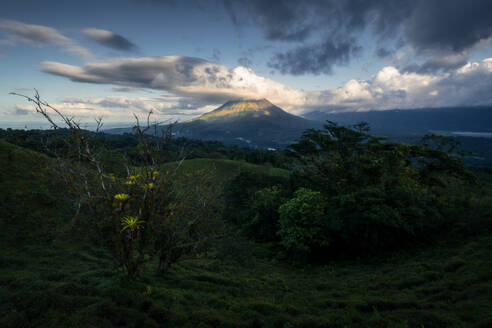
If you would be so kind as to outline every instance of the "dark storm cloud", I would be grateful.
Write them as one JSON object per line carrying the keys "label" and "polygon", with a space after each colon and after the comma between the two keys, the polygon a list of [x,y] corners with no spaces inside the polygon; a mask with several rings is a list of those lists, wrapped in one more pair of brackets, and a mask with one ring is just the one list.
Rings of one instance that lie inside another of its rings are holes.
{"label": "dark storm cloud", "polygon": [[491,17],[492,9],[492,1],[484,0],[452,0],[426,1],[422,0],[416,3],[416,7],[406,23],[406,35],[408,39],[413,45],[419,49],[426,50],[432,49],[447,50],[451,52],[460,52],[469,49],[484,40],[489,39],[492,35],[492,21]]}
{"label": "dark storm cloud", "polygon": [[[308,0],[302,1],[294,0],[266,1],[256,0],[245,2],[230,0],[223,0],[224,7],[230,15],[233,22],[238,25],[254,24],[261,28],[266,39],[300,44],[289,50],[275,55],[269,65],[284,73],[305,74],[331,73],[333,65],[346,62],[358,51],[351,51],[362,47],[361,32],[369,30],[378,44],[392,42],[397,49],[408,45],[419,54],[431,60],[425,69],[447,69],[454,66],[446,62],[439,66],[439,61],[432,57],[463,53],[467,54],[483,42],[489,42],[492,35],[492,20],[490,16],[492,9],[492,1],[484,0],[471,0],[467,1],[455,0],[350,0],[343,1],[329,0]],[[379,56],[387,54],[380,51]]]}
{"label": "dark storm cloud", "polygon": [[303,18],[308,18],[308,14],[304,12],[310,6],[305,6],[302,1],[254,1],[244,2],[232,0],[222,0],[221,2],[229,15],[233,23],[238,26],[250,25],[252,23],[261,27],[263,30],[265,38],[269,40],[296,41],[301,41],[308,37],[312,27],[310,23]]}
{"label": "dark storm cloud", "polygon": [[432,57],[421,64],[411,64],[403,68],[402,71],[407,72],[415,72],[421,74],[430,74],[435,73],[441,71],[450,71],[455,70],[461,67],[467,63],[467,54],[459,54],[455,55],[442,56],[438,55]]}
{"label": "dark storm cloud", "polygon": [[320,45],[301,46],[283,53],[277,53],[268,64],[268,66],[278,70],[284,74],[287,73],[294,75],[298,75],[310,72],[314,74],[318,74],[322,73],[331,74],[333,65],[347,63],[352,55],[358,52],[361,48],[354,43],[349,41],[345,41],[338,43],[334,43],[329,40]]}
{"label": "dark storm cloud", "polygon": [[116,50],[125,51],[134,51],[138,49],[136,45],[124,37],[122,36],[106,30],[90,28],[91,29],[84,29],[83,32],[86,37],[102,45]]}
{"label": "dark storm cloud", "polygon": [[392,52],[385,48],[381,47],[376,50],[376,55],[381,58],[383,58],[387,57],[392,54]]}

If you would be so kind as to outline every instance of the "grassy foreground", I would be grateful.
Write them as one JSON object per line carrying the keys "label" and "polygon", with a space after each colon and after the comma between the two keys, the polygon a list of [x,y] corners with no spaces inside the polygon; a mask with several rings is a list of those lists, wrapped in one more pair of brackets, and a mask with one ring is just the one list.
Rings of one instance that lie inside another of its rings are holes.
{"label": "grassy foreground", "polygon": [[492,238],[488,236],[466,241],[451,247],[441,247],[377,263],[334,263],[330,266],[302,269],[269,261],[253,255],[244,263],[214,259],[189,259],[173,267],[166,277],[155,276],[152,270],[147,273],[145,282],[131,283],[119,280],[117,272],[111,269],[111,261],[97,248],[82,242],[74,244],[67,240],[44,244],[38,243],[19,245],[6,243],[4,237],[0,253],[0,296],[0,326],[5,327],[160,327],[350,327],[354,326],[405,327],[490,327],[492,314],[492,268],[491,264]]}
{"label": "grassy foreground", "polygon": [[[172,267],[165,277],[154,275],[155,267],[150,266],[143,281],[129,283],[122,279],[105,252],[78,231],[63,234],[64,228],[70,220],[70,206],[63,198],[64,189],[43,165],[51,162],[46,157],[0,141],[0,186],[1,190],[0,227],[0,327],[260,327],[492,327],[492,236],[488,234],[441,244],[384,259],[374,258],[368,261],[335,262],[323,267],[296,267],[270,259],[268,247],[235,239],[225,250],[203,254],[200,258],[188,259]],[[231,161],[193,160],[185,164],[190,170],[210,164],[226,179],[233,167],[244,164]]]}

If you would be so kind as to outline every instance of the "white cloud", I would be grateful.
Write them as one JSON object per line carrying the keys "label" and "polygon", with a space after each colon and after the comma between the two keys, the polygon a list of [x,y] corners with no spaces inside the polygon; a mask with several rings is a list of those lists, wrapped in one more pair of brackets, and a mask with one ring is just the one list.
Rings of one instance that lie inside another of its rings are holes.
{"label": "white cloud", "polygon": [[[212,110],[221,104],[207,105],[203,106],[192,101],[194,100],[181,97],[170,96],[148,97],[139,97],[110,96],[104,97],[66,98],[60,101],[49,104],[66,115],[85,120],[103,116],[105,122],[115,122],[133,121],[133,114],[142,118],[146,117],[149,112],[153,112],[152,119],[157,121],[176,120],[186,120],[193,116],[199,115]],[[17,104],[13,113],[15,115],[28,115],[39,116],[32,105],[28,104]],[[54,118],[56,118],[55,113],[52,113]]]}
{"label": "white cloud", "polygon": [[18,43],[23,43],[38,47],[46,46],[52,44],[61,47],[64,51],[74,55],[87,58],[92,56],[89,50],[77,44],[76,42],[65,36],[53,28],[41,25],[33,25],[13,20],[8,20],[0,19],[0,30],[6,34],[7,38],[8,39],[0,40],[2,44],[10,45],[14,45]]}
{"label": "white cloud", "polygon": [[479,62],[469,63],[455,70],[433,74],[427,73],[402,72],[392,66],[387,66],[382,69],[369,80],[365,81],[359,81],[351,80],[342,87],[330,90],[311,92],[307,95],[307,107],[324,107],[329,109],[354,111],[367,110],[378,110],[402,108],[442,107],[492,105],[492,57]]}
{"label": "white cloud", "polygon": [[[239,66],[230,70],[225,66],[197,58],[183,57],[145,57],[138,58],[115,59],[108,62],[88,64],[82,67],[53,62],[43,62],[41,66],[42,70],[49,73],[66,77],[76,82],[102,83],[120,86],[162,90],[171,94],[175,98],[139,98],[140,105],[133,104],[133,108],[153,109],[162,113],[171,113],[178,108],[182,109],[191,108],[210,108],[231,99],[246,98],[265,98],[293,113],[300,113],[314,109],[323,109],[331,111],[346,111],[375,110],[470,105],[492,105],[492,57],[479,62],[469,63],[454,70],[443,71],[436,73],[422,73],[402,71],[393,66],[384,67],[370,79],[361,81],[351,80],[341,87],[329,90],[311,91],[296,90],[278,82],[259,76],[251,69]],[[112,107],[107,103],[100,102],[100,106]],[[185,101],[192,102],[190,107],[184,106]]]}
{"label": "white cloud", "polygon": [[304,93],[277,82],[256,75],[251,69],[240,66],[233,69],[198,58],[174,56],[166,57],[151,57],[116,59],[102,63],[93,63],[80,67],[54,62],[42,62],[41,69],[46,72],[66,77],[74,81],[92,83],[104,83],[124,86],[146,88],[168,91],[177,95],[197,98],[206,103],[221,103],[231,99],[244,98],[266,98],[279,105],[289,107],[305,104]]}

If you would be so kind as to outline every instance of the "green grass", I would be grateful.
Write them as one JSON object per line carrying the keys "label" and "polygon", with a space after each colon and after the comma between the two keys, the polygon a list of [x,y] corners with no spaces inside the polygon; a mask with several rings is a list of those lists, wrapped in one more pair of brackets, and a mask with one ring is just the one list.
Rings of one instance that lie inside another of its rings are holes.
{"label": "green grass", "polygon": [[[70,221],[70,208],[62,199],[64,190],[48,168],[52,163],[46,157],[0,141],[0,185],[2,192],[0,242],[0,327],[491,327],[492,320],[492,236],[488,234],[434,245],[384,259],[374,258],[362,261],[334,262],[325,266],[298,267],[274,260],[266,246],[233,239],[235,247],[225,247],[226,257],[215,250],[196,258],[189,258],[172,267],[165,277],[155,275],[155,263],[149,266],[143,280],[136,282],[123,280],[106,253],[81,230],[61,233],[65,223]],[[219,160],[191,160],[183,162],[183,169],[214,168],[219,181],[225,181],[242,169],[271,170],[250,164]]]}
{"label": "green grass", "polygon": [[[180,172],[185,173],[195,170],[204,170],[213,174],[217,183],[223,183],[233,178],[242,171],[247,171],[255,173],[261,173],[276,176],[288,176],[289,172],[286,170],[269,166],[257,165],[246,162],[222,159],[207,159],[196,159],[184,160],[179,168]],[[164,168],[174,169],[176,166],[176,162],[164,164]]]}
{"label": "green grass", "polygon": [[15,232],[19,229],[30,228],[29,234],[20,234],[17,238],[51,238],[54,232],[61,230],[66,217],[70,212],[66,191],[67,187],[57,178],[52,169],[55,164],[54,160],[36,152],[19,147],[0,140],[0,191],[0,231],[8,235]]}
{"label": "green grass", "polygon": [[129,283],[121,280],[104,252],[88,243],[79,242],[75,244],[68,238],[48,243],[3,244],[0,253],[0,293],[2,301],[0,308],[0,327],[72,326],[77,327],[136,326],[217,327],[350,327],[355,326],[408,327],[440,327],[489,326],[492,318],[492,237],[486,236],[463,242],[453,247],[443,247],[372,263],[340,262],[323,267],[297,268],[253,255],[246,263],[240,264],[232,260],[221,261],[212,257],[186,260],[174,266],[165,277],[156,276],[150,266],[143,282]]}

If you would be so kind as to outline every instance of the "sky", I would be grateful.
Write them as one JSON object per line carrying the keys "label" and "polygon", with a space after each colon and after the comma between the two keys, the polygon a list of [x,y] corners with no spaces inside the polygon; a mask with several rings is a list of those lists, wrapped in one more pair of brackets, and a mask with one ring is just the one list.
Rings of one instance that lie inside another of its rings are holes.
{"label": "sky", "polygon": [[193,0],[45,1],[3,0],[0,15],[0,127],[37,124],[43,120],[26,100],[8,93],[14,92],[31,96],[36,88],[44,100],[64,113],[88,123],[101,116],[108,125],[133,121],[133,114],[144,117],[151,109],[156,121],[186,120],[214,109],[228,100],[265,98],[293,114],[302,115],[311,111],[333,112],[492,105],[492,0],[263,0],[240,1],[236,0]]}

